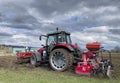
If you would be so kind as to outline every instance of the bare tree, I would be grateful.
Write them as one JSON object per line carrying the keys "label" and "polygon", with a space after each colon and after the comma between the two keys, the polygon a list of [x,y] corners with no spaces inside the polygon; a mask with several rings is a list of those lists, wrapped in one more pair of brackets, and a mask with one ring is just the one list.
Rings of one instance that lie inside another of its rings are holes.
{"label": "bare tree", "polygon": [[120,52],[120,47],[118,46],[114,46],[116,47],[112,50],[117,53]]}

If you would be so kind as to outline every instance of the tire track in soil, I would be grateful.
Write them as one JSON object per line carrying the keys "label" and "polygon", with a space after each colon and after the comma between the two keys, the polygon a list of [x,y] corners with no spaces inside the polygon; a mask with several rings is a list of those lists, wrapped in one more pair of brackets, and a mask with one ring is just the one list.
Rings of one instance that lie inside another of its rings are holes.
{"label": "tire track in soil", "polygon": [[[59,73],[65,75],[74,76],[79,77],[79,75],[75,74],[73,69],[70,69],[64,72],[57,72],[52,70],[49,66],[50,65],[43,65],[40,67],[34,68],[36,67],[31,66],[29,63],[17,64],[16,61],[16,56],[0,56],[0,68],[3,68],[11,70],[16,70],[22,67],[24,67],[28,69],[29,70],[36,69],[40,69],[41,71],[41,69],[46,71],[50,71],[54,73],[58,73],[59,75]],[[114,66],[113,77],[113,78],[118,79],[120,78],[120,59],[119,61],[120,57],[120,56],[114,56],[113,58],[112,56],[112,61]]]}

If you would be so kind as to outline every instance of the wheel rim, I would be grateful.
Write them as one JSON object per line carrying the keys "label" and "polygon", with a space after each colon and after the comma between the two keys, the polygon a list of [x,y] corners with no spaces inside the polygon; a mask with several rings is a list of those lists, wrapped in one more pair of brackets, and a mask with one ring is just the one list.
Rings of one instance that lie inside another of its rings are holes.
{"label": "wheel rim", "polygon": [[36,63],[35,58],[34,56],[31,56],[31,60],[30,60],[32,65],[34,65]]}
{"label": "wheel rim", "polygon": [[65,55],[61,52],[59,51],[54,52],[51,56],[51,61],[50,59],[52,67],[57,70],[61,70],[65,68],[66,64],[66,62]]}

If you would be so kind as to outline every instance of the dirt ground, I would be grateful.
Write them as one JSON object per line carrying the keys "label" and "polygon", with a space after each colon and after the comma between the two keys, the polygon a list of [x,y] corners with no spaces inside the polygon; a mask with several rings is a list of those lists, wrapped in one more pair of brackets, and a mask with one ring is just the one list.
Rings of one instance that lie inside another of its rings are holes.
{"label": "dirt ground", "polygon": [[[16,63],[16,56],[0,56],[0,68],[3,68],[12,70],[16,70],[20,68],[21,67],[25,67],[29,69],[33,69],[35,67],[33,67],[28,63],[20,64]],[[114,67],[113,74],[113,78],[120,78],[120,55],[114,55],[116,56],[112,56],[112,60]],[[74,72],[73,74],[73,70],[68,70],[70,71],[62,72],[62,74],[76,76]],[[46,71],[50,71],[52,72],[54,71],[47,66],[41,66],[43,67],[39,67],[37,68],[48,70]],[[57,71],[56,73],[58,73]]]}

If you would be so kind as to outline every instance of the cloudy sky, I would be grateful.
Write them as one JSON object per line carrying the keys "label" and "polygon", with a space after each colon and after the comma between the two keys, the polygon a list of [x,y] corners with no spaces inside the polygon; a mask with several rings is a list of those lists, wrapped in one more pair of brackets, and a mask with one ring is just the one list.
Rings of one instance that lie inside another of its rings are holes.
{"label": "cloudy sky", "polygon": [[0,44],[15,45],[24,45],[35,46],[39,47],[44,41],[39,42],[39,35],[54,31],[57,26],[60,30],[64,30],[70,32],[73,43],[78,43],[78,44],[81,48],[85,48],[85,43],[90,42],[96,41],[101,42],[104,47],[108,49],[113,48],[116,46],[119,46],[120,42],[120,1],[118,0],[0,0]]}

